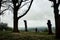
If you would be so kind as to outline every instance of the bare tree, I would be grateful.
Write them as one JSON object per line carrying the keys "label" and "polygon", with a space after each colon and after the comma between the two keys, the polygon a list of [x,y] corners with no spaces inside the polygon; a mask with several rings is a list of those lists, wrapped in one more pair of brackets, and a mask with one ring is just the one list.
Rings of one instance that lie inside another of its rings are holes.
{"label": "bare tree", "polygon": [[[30,9],[33,1],[33,0],[10,0],[10,1],[8,0],[8,3],[12,3],[13,4],[13,6],[12,5],[8,5],[8,7],[11,7],[13,11],[13,22],[14,24],[13,24],[13,32],[19,32],[19,30],[18,30],[18,20],[24,16],[25,16]],[[18,11],[19,11],[19,9],[20,9],[25,6],[25,5],[29,3],[28,9],[21,16],[18,16]],[[25,3],[24,2],[25,2]],[[24,4],[23,3],[24,3]],[[23,4],[23,5],[22,5]]]}
{"label": "bare tree", "polygon": [[56,38],[60,38],[60,16],[59,11],[58,7],[59,9],[60,0],[48,0],[52,2],[53,2],[53,6],[52,6],[54,9],[54,13],[55,19],[56,31]]}

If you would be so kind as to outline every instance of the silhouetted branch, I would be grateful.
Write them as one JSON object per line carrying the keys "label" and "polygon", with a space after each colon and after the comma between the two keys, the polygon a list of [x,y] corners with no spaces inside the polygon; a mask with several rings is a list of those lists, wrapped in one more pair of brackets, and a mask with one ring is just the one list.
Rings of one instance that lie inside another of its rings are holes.
{"label": "silhouetted branch", "polygon": [[9,7],[12,7],[10,8],[14,9],[10,4]]}
{"label": "silhouetted branch", "polygon": [[27,0],[22,1],[25,2],[29,0]]}
{"label": "silhouetted branch", "polygon": [[22,2],[22,1],[23,0],[21,0],[19,5],[17,5],[18,10],[20,6],[21,6]]}
{"label": "silhouetted branch", "polygon": [[33,0],[31,0],[31,2],[28,8],[28,10],[26,10],[26,12],[22,15],[18,17],[18,19],[26,15],[29,10],[30,10]]}
{"label": "silhouetted branch", "polygon": [[6,7],[2,5],[0,5],[3,7]]}
{"label": "silhouetted branch", "polygon": [[31,2],[27,2],[20,7],[21,8],[27,4]]}
{"label": "silhouetted branch", "polygon": [[6,2],[8,1],[2,1],[1,4],[5,3]]}
{"label": "silhouetted branch", "polygon": [[9,9],[9,6],[8,8],[3,10],[1,13],[1,14],[5,14],[3,12]]}

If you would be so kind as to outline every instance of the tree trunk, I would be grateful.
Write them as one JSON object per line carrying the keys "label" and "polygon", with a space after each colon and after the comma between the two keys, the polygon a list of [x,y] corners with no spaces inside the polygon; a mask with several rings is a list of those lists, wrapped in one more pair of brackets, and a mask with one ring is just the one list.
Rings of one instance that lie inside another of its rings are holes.
{"label": "tree trunk", "polygon": [[14,15],[13,13],[14,19],[13,17],[14,20],[13,21],[14,25],[13,23],[14,29],[13,27],[13,32],[19,32],[18,27],[18,22],[17,15],[17,11],[15,7],[14,9]]}
{"label": "tree trunk", "polygon": [[56,38],[60,38],[60,17],[55,19],[56,21]]}
{"label": "tree trunk", "polygon": [[28,31],[27,28],[27,22],[28,21],[24,20],[25,26],[25,31],[27,32]]}
{"label": "tree trunk", "polygon": [[60,38],[60,21],[59,10],[58,9],[59,5],[55,3],[54,4],[54,9],[55,19],[56,31],[56,38]]}

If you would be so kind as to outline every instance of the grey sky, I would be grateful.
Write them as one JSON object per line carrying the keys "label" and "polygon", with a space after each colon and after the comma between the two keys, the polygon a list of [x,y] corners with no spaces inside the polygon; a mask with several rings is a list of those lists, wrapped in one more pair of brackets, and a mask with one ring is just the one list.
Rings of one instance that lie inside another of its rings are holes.
{"label": "grey sky", "polygon": [[[30,10],[27,14],[27,15],[20,19],[19,22],[19,27],[24,27],[24,23],[23,20],[27,20],[28,26],[29,27],[34,27],[47,26],[47,24],[46,24],[48,19],[50,19],[53,25],[54,26],[55,26],[54,23],[55,25],[54,21],[54,17],[53,8],[51,8],[52,4],[50,1],[46,0],[34,0],[32,6]],[[8,24],[11,28],[13,25],[13,14],[11,14],[12,12],[8,10],[7,13],[6,11],[4,15],[6,15],[2,17],[2,21],[5,23],[9,23]],[[21,13],[20,10],[19,13]],[[8,17],[9,17],[9,18],[8,19]]]}

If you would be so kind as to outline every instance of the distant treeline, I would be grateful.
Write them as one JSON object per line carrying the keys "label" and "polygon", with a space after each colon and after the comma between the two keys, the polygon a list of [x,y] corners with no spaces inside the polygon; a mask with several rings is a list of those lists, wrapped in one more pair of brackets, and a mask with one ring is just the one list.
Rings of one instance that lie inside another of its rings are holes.
{"label": "distant treeline", "polygon": [[10,26],[9,28],[7,23],[0,23],[0,31],[11,31],[13,29],[11,28]]}

